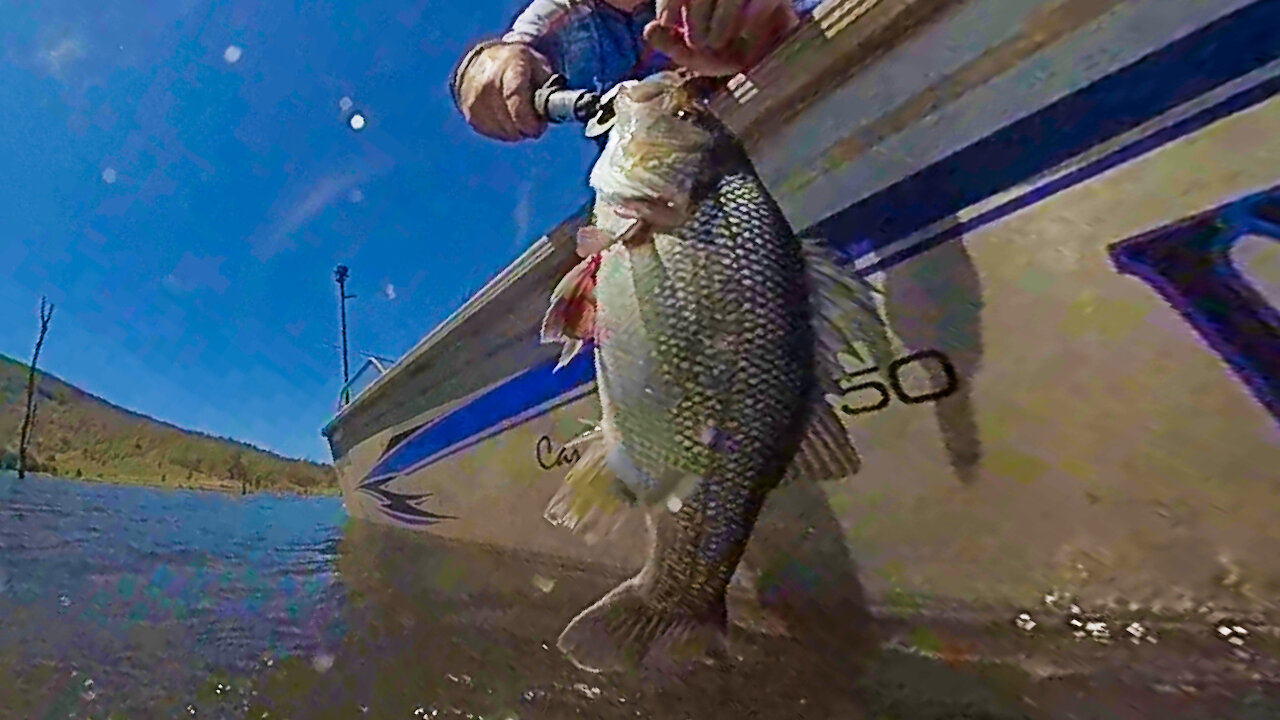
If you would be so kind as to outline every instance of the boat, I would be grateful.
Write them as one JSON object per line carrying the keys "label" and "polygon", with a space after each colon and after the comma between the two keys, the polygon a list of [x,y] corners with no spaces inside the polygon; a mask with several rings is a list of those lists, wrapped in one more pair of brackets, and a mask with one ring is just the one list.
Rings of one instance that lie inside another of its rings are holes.
{"label": "boat", "polygon": [[[858,474],[840,481],[789,485],[773,492],[748,550],[747,567],[799,593],[843,582],[877,603],[902,608],[968,608],[1006,618],[1058,591],[1101,605],[1189,612],[1203,605],[1269,613],[1280,589],[1280,176],[1280,0],[826,0],[784,45],[715,98],[714,110],[738,135],[795,229],[820,233],[847,260],[845,270],[873,282],[895,354],[881,381],[855,351],[844,357],[838,408],[863,461]],[[618,568],[637,568],[646,545],[638,522],[592,545],[543,519],[543,510],[577,455],[564,444],[599,416],[589,352],[554,372],[560,347],[538,344],[538,327],[552,287],[574,263],[574,232],[589,217],[586,207],[551,230],[406,354],[358,391],[325,428],[347,507],[354,518],[443,537]]]}

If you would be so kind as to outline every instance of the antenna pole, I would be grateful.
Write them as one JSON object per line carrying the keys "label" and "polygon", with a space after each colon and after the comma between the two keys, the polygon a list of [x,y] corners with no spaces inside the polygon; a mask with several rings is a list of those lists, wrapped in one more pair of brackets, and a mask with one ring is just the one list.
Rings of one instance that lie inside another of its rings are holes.
{"label": "antenna pole", "polygon": [[349,371],[345,306],[346,300],[355,298],[355,295],[348,295],[345,290],[345,283],[349,275],[349,269],[344,265],[339,264],[335,269],[334,273],[336,281],[339,285],[342,347],[343,375],[344,384],[342,398],[343,405],[350,403],[349,389],[345,386],[349,381]]}

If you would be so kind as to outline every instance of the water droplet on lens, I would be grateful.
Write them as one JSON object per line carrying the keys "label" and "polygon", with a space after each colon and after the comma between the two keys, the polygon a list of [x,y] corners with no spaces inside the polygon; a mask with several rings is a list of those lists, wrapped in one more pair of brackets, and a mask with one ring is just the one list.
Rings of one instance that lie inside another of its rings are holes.
{"label": "water droplet on lens", "polygon": [[312,663],[315,670],[320,673],[324,673],[331,669],[335,662],[335,658],[332,654],[322,653],[315,656]]}

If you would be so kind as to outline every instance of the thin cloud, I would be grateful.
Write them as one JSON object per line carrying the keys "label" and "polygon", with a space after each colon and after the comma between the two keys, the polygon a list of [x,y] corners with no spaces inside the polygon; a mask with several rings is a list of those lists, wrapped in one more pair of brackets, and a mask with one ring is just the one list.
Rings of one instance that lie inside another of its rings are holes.
{"label": "thin cloud", "polygon": [[261,261],[266,261],[278,254],[294,247],[292,236],[339,197],[344,195],[365,179],[358,175],[331,175],[321,179],[313,185],[302,199],[291,206],[273,223],[272,223],[252,241],[254,256]]}
{"label": "thin cloud", "polygon": [[86,49],[83,42],[74,36],[64,36],[49,43],[38,53],[37,60],[49,73],[57,77],[61,76],[66,68],[86,55]]}
{"label": "thin cloud", "polygon": [[297,200],[287,201],[282,198],[276,202],[277,208],[283,207],[274,220],[259,228],[250,240],[253,255],[260,261],[266,261],[279,254],[294,247],[293,235],[316,217],[337,200],[344,198],[350,199],[352,192],[371,179],[389,172],[395,163],[387,156],[379,153],[362,159],[359,168],[345,172],[330,173],[312,184]]}
{"label": "thin cloud", "polygon": [[390,283],[387,283],[384,289],[384,293],[388,300],[396,300],[396,291],[394,285]]}

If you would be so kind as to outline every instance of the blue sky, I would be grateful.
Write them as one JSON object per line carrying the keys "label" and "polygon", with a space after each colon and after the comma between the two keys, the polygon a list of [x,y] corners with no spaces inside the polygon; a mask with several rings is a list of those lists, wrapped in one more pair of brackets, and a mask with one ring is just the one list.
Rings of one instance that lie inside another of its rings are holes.
{"label": "blue sky", "polygon": [[[592,146],[570,128],[553,128],[540,141],[509,146],[472,133],[452,107],[445,80],[468,41],[504,29],[522,1],[385,0],[379,3],[157,0],[48,0],[0,5],[0,92],[7,115],[0,137],[0,353],[29,358],[41,293],[58,305],[41,361],[43,368],[112,402],[185,427],[241,439],[284,454],[327,461],[330,455],[319,430],[335,409],[341,371],[333,265],[351,266],[349,328],[352,348],[397,358],[547,229],[585,201]],[[356,134],[345,123],[344,96],[370,118],[365,130]]]}

